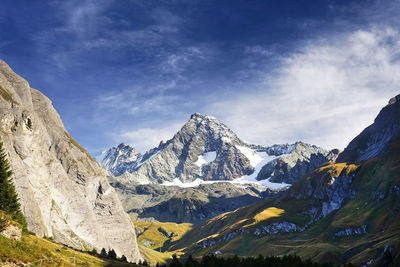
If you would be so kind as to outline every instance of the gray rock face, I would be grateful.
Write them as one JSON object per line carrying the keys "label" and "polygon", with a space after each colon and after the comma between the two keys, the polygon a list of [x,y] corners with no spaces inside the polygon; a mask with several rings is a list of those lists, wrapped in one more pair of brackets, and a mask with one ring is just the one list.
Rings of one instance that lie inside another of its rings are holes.
{"label": "gray rock face", "polygon": [[40,236],[53,237],[55,241],[63,243],[79,249],[114,249],[119,256],[124,255],[131,261],[135,261],[141,258],[136,242],[135,231],[129,217],[124,211],[115,191],[108,183],[105,172],[101,167],[66,131],[59,116],[53,107],[50,100],[37,90],[31,88],[27,82],[12,71],[6,63],[0,60],[0,134],[3,141],[13,169],[15,186],[20,199],[22,210],[28,222],[28,229]]}
{"label": "gray rock face", "polygon": [[350,227],[339,231],[335,233],[336,238],[337,237],[348,236],[357,235],[366,234],[367,232],[367,226],[365,225],[363,225],[359,227]]}
{"label": "gray rock face", "polygon": [[138,159],[141,155],[133,148],[128,145],[121,143],[118,147],[114,147],[104,152],[100,161],[100,163],[104,166],[110,171],[116,175],[122,175],[133,163],[138,161]]}
{"label": "gray rock face", "polygon": [[[333,176],[331,174],[328,167],[326,171],[322,171],[318,174],[317,170],[311,173],[310,172],[311,177],[304,177],[286,192],[282,197],[290,199],[304,200],[308,201],[310,210],[304,212],[310,215],[313,219],[315,221],[327,216],[332,212],[342,207],[345,200],[354,197],[356,193],[351,187],[354,178],[356,173],[352,172],[347,174],[345,169]],[[312,179],[312,175],[318,175]]]}
{"label": "gray rock face", "polygon": [[389,104],[381,110],[377,117],[375,118],[374,123],[362,131],[357,137],[353,139],[343,152],[338,156],[337,162],[355,162],[365,160],[380,155],[386,148],[390,142],[400,137],[400,95],[398,95],[389,100]]}
{"label": "gray rock face", "polygon": [[273,182],[279,183],[283,182],[291,184],[298,180],[298,179],[322,164],[329,161],[334,161],[339,153],[338,150],[327,151],[327,150],[301,142],[296,142],[290,152],[267,163],[257,175],[257,180],[263,180],[271,177],[270,181]]}
{"label": "gray rock face", "polygon": [[7,238],[19,241],[20,239],[21,241],[22,232],[22,228],[19,227],[15,225],[9,224],[11,225],[6,226],[3,230],[0,231],[0,235],[1,235]]}

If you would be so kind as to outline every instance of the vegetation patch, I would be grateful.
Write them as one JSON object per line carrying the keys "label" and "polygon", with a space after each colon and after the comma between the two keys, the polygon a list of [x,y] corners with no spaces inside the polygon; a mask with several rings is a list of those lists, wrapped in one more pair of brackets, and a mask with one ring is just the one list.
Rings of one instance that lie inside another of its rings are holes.
{"label": "vegetation patch", "polygon": [[[193,228],[193,225],[189,223],[182,223],[180,224],[174,223],[154,222],[140,221],[134,221],[134,225],[139,233],[137,239],[138,243],[149,248],[164,251],[167,249],[169,243],[178,241],[189,231]],[[146,240],[150,241],[154,245],[145,246]]]}
{"label": "vegetation patch", "polygon": [[95,161],[91,155],[82,147],[79,144],[69,133],[65,131],[65,133],[70,142],[71,143],[75,146],[82,152],[86,154],[92,161]]}
{"label": "vegetation patch", "polygon": [[19,105],[19,103],[15,100],[14,99],[10,93],[2,87],[0,85],[0,94],[3,99],[16,105]]}
{"label": "vegetation patch", "polygon": [[138,265],[116,261],[106,258],[100,258],[87,252],[78,251],[60,244],[29,234],[23,234],[21,241],[16,241],[0,236],[0,262],[29,263],[33,263],[32,266],[72,266],[75,258],[75,266],[92,266],[96,267],[105,266],[136,266]]}

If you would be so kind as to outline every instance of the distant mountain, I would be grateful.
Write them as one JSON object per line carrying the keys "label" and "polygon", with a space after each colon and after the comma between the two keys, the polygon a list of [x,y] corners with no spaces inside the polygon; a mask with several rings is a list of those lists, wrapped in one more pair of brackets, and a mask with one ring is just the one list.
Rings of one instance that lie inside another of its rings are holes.
{"label": "distant mountain", "polygon": [[[105,152],[100,160],[103,166],[117,176],[127,173],[132,174],[125,177],[125,182],[148,183],[162,184],[166,182],[172,182],[177,179],[183,183],[192,182],[198,179],[205,181],[229,181],[252,175],[259,180],[270,179],[275,182],[292,183],[303,175],[321,164],[331,160],[335,160],[338,153],[338,150],[330,151],[300,142],[293,144],[275,145],[267,147],[248,144],[237,137],[237,135],[216,118],[195,113],[174,137],[165,143],[161,142],[159,146],[147,152],[143,155],[137,153],[134,148],[124,144],[112,148]],[[266,165],[260,174],[259,170]]]}
{"label": "distant mountain", "polygon": [[337,150],[330,151],[311,145],[300,142],[293,144],[274,145],[266,147],[258,145],[250,145],[238,138],[236,134],[216,118],[195,113],[173,138],[142,155],[136,152],[134,148],[123,143],[104,152],[100,160],[104,167],[115,175],[109,177],[110,184],[115,187],[127,212],[135,219],[155,219],[160,221],[187,222],[199,224],[217,215],[270,197],[277,194],[306,173],[325,162],[335,159],[338,154]]}
{"label": "distant mountain", "polygon": [[99,253],[103,247],[107,250],[114,249],[118,256],[125,255],[129,260],[134,261],[141,259],[136,241],[134,226],[125,212],[115,191],[109,184],[104,170],[66,131],[60,118],[49,99],[40,92],[30,87],[28,82],[13,72],[5,62],[0,60],[0,136],[8,155],[14,175],[14,182],[20,201],[22,210],[27,220],[29,230],[40,236],[51,237],[57,242],[71,246],[78,249],[87,250],[97,249]]}
{"label": "distant mountain", "polygon": [[266,201],[262,201],[213,218],[203,225],[186,234],[183,238],[171,245],[170,249],[184,249],[185,253],[197,256],[219,251],[223,254],[254,255],[262,254],[269,255],[277,255],[296,254],[304,258],[311,258],[316,261],[340,264],[350,261],[358,266],[397,266],[400,262],[400,139],[397,129],[400,122],[400,103],[397,96],[379,114],[374,123],[365,130],[348,145],[341,160],[348,159],[352,162],[326,163],[301,178],[282,194]]}

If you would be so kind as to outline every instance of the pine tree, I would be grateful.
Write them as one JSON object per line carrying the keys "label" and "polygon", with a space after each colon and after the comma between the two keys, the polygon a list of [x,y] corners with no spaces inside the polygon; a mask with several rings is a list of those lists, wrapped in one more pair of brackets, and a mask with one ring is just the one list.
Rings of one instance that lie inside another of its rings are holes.
{"label": "pine tree", "polygon": [[7,159],[7,155],[3,147],[3,144],[0,140],[0,209],[12,216],[13,219],[21,224],[26,231],[26,222],[25,218],[20,209],[20,205],[17,193],[16,193],[14,185],[11,178],[13,173],[10,165]]}
{"label": "pine tree", "polygon": [[115,253],[114,249],[110,249],[112,250],[109,250],[108,255],[109,258],[116,260],[117,258],[116,251]]}
{"label": "pine tree", "polygon": [[100,255],[102,258],[106,258],[108,256],[106,251],[105,248],[102,248]]}

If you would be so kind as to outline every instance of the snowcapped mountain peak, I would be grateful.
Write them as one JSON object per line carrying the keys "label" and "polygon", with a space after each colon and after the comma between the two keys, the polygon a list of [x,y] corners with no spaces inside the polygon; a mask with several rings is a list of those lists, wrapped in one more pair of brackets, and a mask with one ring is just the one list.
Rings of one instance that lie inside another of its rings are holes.
{"label": "snowcapped mountain peak", "polygon": [[99,159],[100,163],[107,169],[117,175],[122,175],[125,171],[124,167],[130,163],[135,163],[141,154],[137,153],[135,149],[132,147],[121,142],[117,147],[113,147],[107,150],[102,153]]}
{"label": "snowcapped mountain peak", "polygon": [[[271,178],[277,179],[277,175],[283,172],[279,168],[284,165],[286,175],[282,181],[286,179],[291,182],[299,178],[308,168],[300,168],[296,174],[289,171],[293,166],[302,165],[313,166],[321,161],[327,161],[327,155],[329,151],[310,145],[300,141],[293,144],[277,144],[268,147],[248,144],[237,137],[235,133],[215,117],[194,113],[173,138],[165,142],[161,142],[159,146],[150,150],[143,155],[137,154],[133,147],[123,144],[109,150],[106,158],[101,163],[109,170],[118,176],[126,172],[130,173],[133,181],[147,181],[151,183],[165,184],[165,182],[172,182],[177,179],[183,183],[192,182],[198,179],[205,181],[230,181],[240,178],[244,181],[256,181],[256,177],[260,180]],[[257,175],[262,167],[270,161],[274,161],[267,170],[264,169],[263,175]]]}

